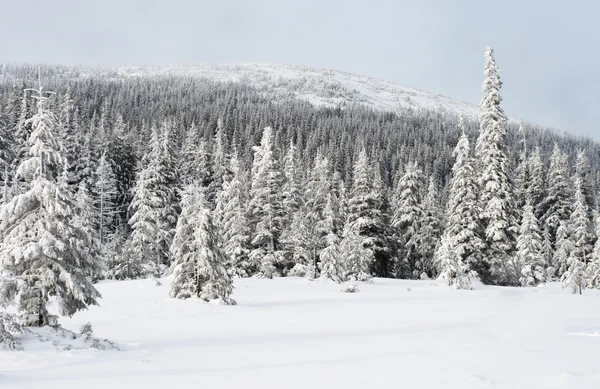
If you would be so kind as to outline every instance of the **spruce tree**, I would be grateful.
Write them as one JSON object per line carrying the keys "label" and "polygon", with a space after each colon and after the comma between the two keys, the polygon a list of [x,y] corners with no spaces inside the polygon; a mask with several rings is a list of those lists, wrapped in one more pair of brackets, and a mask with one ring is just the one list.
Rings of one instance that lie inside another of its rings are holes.
{"label": "spruce tree", "polygon": [[589,287],[592,288],[600,289],[600,239],[597,238],[600,236],[600,217],[596,212],[595,218],[596,226],[595,230],[596,240],[588,265],[587,272],[590,278]]}
{"label": "spruce tree", "polygon": [[92,245],[90,235],[75,223],[77,207],[64,179],[59,180],[65,165],[65,158],[60,154],[63,148],[57,133],[56,117],[48,108],[48,98],[44,96],[40,86],[37,97],[37,112],[23,124],[31,127],[31,133],[27,143],[30,147],[17,169],[17,175],[23,180],[25,190],[0,207],[0,234],[2,238],[0,253],[2,268],[8,276],[0,280],[0,301],[11,303],[19,296],[19,310],[25,325],[40,326],[56,323],[46,309],[50,296],[55,296],[60,314],[68,316],[91,305],[96,305],[100,295],[86,275],[94,273],[100,266],[99,261],[86,250]]}
{"label": "spruce tree", "polygon": [[196,184],[191,184],[185,188],[182,198],[182,213],[178,220],[175,235],[170,249],[173,260],[171,267],[173,275],[170,296],[175,298],[184,299],[196,297],[206,301],[212,301],[216,300],[228,304],[236,304],[230,297],[233,290],[232,281],[224,265],[228,262],[227,255],[219,248],[208,206],[204,197],[203,188]]}
{"label": "spruce tree", "polygon": [[491,281],[498,284],[512,284],[518,281],[511,278],[507,268],[515,246],[516,222],[513,217],[514,201],[512,194],[512,187],[508,175],[509,163],[506,148],[507,119],[500,105],[502,98],[500,91],[502,83],[498,74],[498,68],[495,62],[493,48],[488,48],[485,54],[485,78],[483,89],[485,96],[481,102],[480,131],[476,146],[476,156],[480,164],[479,175],[479,202],[482,210],[481,222],[485,232],[486,247],[484,251],[484,257],[489,263],[492,277]]}
{"label": "spruce tree", "polygon": [[117,213],[117,209],[115,204],[117,193],[115,178],[112,167],[112,163],[107,158],[104,152],[99,161],[96,172],[95,195],[95,204],[97,211],[97,216],[95,219],[98,223],[98,227],[100,244],[103,245],[107,239],[107,235],[114,231],[114,219]]}
{"label": "spruce tree", "polygon": [[449,196],[447,208],[447,218],[444,235],[462,263],[467,264],[471,270],[475,271],[478,277],[484,282],[491,282],[488,262],[484,260],[482,253],[485,244],[482,238],[483,234],[479,226],[478,219],[481,212],[477,201],[479,188],[477,182],[477,178],[473,160],[470,155],[470,145],[463,126],[463,133],[458,142],[453,154],[456,160],[452,169],[453,174],[449,186]]}
{"label": "spruce tree", "polygon": [[455,289],[472,289],[471,278],[472,274],[470,268],[469,263],[462,260],[453,244],[451,238],[447,235],[443,235],[441,239],[441,243],[439,248],[436,252],[436,262],[439,269],[439,277],[446,280],[451,287]]}
{"label": "spruce tree", "polygon": [[441,210],[439,205],[440,199],[435,178],[431,176],[429,182],[428,190],[422,205],[424,212],[419,234],[418,245],[424,273],[430,278],[436,275],[437,269],[433,259],[443,231]]}
{"label": "spruce tree", "polygon": [[545,264],[542,254],[542,241],[540,229],[531,204],[527,203],[524,207],[521,224],[517,241],[517,251],[515,264],[520,273],[520,277],[519,281],[521,286],[534,286],[545,282],[546,276]]}
{"label": "spruce tree", "polygon": [[424,213],[420,196],[422,191],[423,180],[423,176],[422,172],[415,163],[409,163],[404,174],[400,179],[396,187],[394,211],[392,218],[392,225],[396,231],[399,241],[399,257],[406,263],[406,267],[399,268],[399,273],[396,277],[405,277],[417,279],[424,270],[421,261],[419,242],[421,225]]}
{"label": "spruce tree", "polygon": [[282,176],[277,160],[274,154],[272,129],[266,126],[259,146],[254,147],[254,159],[252,169],[252,177],[249,206],[249,220],[252,232],[251,239],[252,248],[250,254],[250,261],[257,269],[257,276],[271,278],[278,272],[275,265],[281,261],[281,240],[283,217],[282,200],[281,196]]}
{"label": "spruce tree", "polygon": [[548,186],[547,195],[542,204],[543,214],[542,220],[544,227],[548,232],[553,245],[557,243],[559,239],[557,232],[560,225],[569,221],[571,214],[571,205],[573,204],[572,183],[568,173],[568,167],[567,156],[562,152],[557,144],[555,144],[550,163],[550,167],[548,173]]}
{"label": "spruce tree", "polygon": [[535,216],[539,221],[544,215],[543,203],[546,197],[546,172],[544,163],[542,159],[540,150],[538,146],[534,150],[528,161],[529,173],[529,184],[527,188],[527,198],[533,207]]}
{"label": "spruce tree", "polygon": [[234,154],[230,160],[228,169],[231,173],[231,177],[224,181],[222,192],[218,196],[216,210],[221,209],[222,211],[219,224],[217,228],[217,234],[220,239],[222,249],[228,257],[227,268],[230,275],[238,277],[247,277],[251,275],[253,270],[250,266],[248,259],[250,234],[246,212],[247,196],[246,180],[244,172],[240,167],[238,157]]}

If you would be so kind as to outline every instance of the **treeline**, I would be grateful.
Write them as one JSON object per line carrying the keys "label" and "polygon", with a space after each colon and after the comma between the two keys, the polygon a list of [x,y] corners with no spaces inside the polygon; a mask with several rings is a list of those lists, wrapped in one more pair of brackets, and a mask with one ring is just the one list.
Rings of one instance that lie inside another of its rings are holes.
{"label": "treeline", "polygon": [[[417,279],[444,276],[454,287],[469,288],[473,278],[497,285],[534,285],[557,278],[576,288],[599,285],[595,221],[600,156],[598,143],[528,125],[512,128],[501,108],[501,84],[491,49],[486,54],[485,94],[478,123],[458,118],[449,112],[421,111],[376,112],[363,107],[319,108],[298,100],[273,101],[250,85],[177,77],[123,79],[114,74],[83,75],[75,69],[59,67],[3,66],[0,87],[0,177],[2,181],[0,223],[3,281],[0,296],[4,304],[20,297],[20,309],[41,325],[50,320],[44,305],[53,294],[64,300],[63,313],[70,314],[95,301],[95,290],[86,280],[123,279],[174,274],[172,296],[230,300],[231,277],[292,275],[364,282],[374,276]],[[35,88],[38,71],[50,94]]]}

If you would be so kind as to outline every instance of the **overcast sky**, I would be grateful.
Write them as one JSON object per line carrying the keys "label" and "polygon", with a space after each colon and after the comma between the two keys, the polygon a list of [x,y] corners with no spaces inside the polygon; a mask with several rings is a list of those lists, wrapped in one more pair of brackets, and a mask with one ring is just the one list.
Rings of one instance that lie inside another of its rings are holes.
{"label": "overcast sky", "polygon": [[504,108],[508,114],[565,131],[600,138],[600,109],[598,100],[600,60],[600,25],[597,21],[600,5],[591,0],[510,0],[494,1],[472,0],[364,0],[300,0],[246,0],[0,0],[0,62],[39,62],[93,65],[156,64],[250,61],[298,64],[344,70],[383,79],[477,104],[481,97],[483,57],[486,46],[493,45],[503,81]]}

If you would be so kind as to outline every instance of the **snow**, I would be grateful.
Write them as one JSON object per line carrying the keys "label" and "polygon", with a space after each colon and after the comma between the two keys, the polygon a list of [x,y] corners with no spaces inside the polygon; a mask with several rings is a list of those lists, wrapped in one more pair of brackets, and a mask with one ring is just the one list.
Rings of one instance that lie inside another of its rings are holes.
{"label": "snow", "polygon": [[268,95],[278,98],[293,97],[307,101],[314,105],[330,107],[358,104],[378,110],[395,112],[401,107],[405,108],[442,110],[464,115],[475,120],[480,112],[478,106],[464,102],[457,101],[442,95],[425,92],[415,88],[403,86],[374,78],[337,70],[322,69],[304,66],[266,63],[234,63],[232,64],[200,64],[153,66],[125,66],[114,69],[119,77],[163,76],[174,75],[202,78],[222,82],[246,83],[254,86]]}
{"label": "snow", "polygon": [[585,388],[600,388],[600,368],[597,357],[600,347],[600,290],[585,290],[582,296],[572,294],[555,283],[535,288],[506,288],[477,286],[473,291],[453,290],[439,281],[415,281],[380,279],[359,285],[359,293],[342,293],[340,284],[289,277],[271,279],[236,279],[234,295],[238,306],[214,305],[195,300],[168,299],[170,279],[163,279],[160,287],[152,280],[102,282],[97,286],[103,297],[99,306],[61,320],[64,327],[76,332],[89,320],[96,336],[114,341],[123,351],[62,350],[25,343],[25,351],[0,351],[0,385],[1,389],[142,388],[190,387],[196,385],[208,388],[369,388]]}

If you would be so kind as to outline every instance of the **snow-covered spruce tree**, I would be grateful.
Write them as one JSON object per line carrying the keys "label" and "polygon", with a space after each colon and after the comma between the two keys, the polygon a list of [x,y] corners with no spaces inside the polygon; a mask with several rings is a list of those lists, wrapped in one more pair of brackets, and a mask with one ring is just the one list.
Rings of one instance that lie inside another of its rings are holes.
{"label": "snow-covered spruce tree", "polygon": [[381,209],[381,195],[373,185],[374,168],[371,167],[364,147],[360,152],[354,166],[354,180],[350,198],[348,202],[348,215],[344,231],[344,240],[342,244],[342,257],[350,252],[350,245],[356,242],[355,234],[363,247],[353,249],[352,253],[360,253],[352,258],[358,258],[366,263],[360,265],[360,269],[367,269],[370,276],[373,267],[378,267],[380,275],[388,275],[392,269],[388,267],[389,250],[384,222],[384,216]]}
{"label": "snow-covered spruce tree", "polygon": [[228,171],[229,163],[229,156],[226,150],[227,139],[222,119],[220,117],[217,121],[217,126],[212,151],[212,167],[213,179],[207,190],[207,199],[211,201],[210,205],[213,206],[216,201],[217,194],[222,190],[224,180],[228,179],[230,172]]}
{"label": "snow-covered spruce tree", "polygon": [[543,203],[546,197],[546,170],[539,147],[536,147],[533,152],[528,161],[529,173],[529,184],[527,188],[527,197],[534,208],[534,214],[539,221],[544,215]]}
{"label": "snow-covered spruce tree", "polygon": [[523,149],[520,154],[519,157],[515,181],[515,204],[517,210],[522,211],[527,203],[529,190],[529,185],[531,178],[526,138],[526,129],[521,121],[517,134],[522,136]]}
{"label": "snow-covered spruce tree", "polygon": [[569,259],[574,248],[573,233],[571,224],[567,221],[561,221],[556,233],[556,242],[555,246],[556,248],[553,254],[551,270],[549,268],[549,272],[553,277],[557,277],[560,279],[564,273],[568,270],[569,264]]}
{"label": "snow-covered spruce tree", "polygon": [[478,219],[481,212],[477,201],[478,191],[477,178],[473,159],[470,155],[470,144],[463,127],[463,133],[458,142],[453,154],[456,160],[452,169],[452,176],[449,186],[449,197],[447,207],[446,224],[444,234],[452,246],[456,254],[463,263],[468,264],[469,268],[477,273],[478,277],[484,282],[490,282],[489,263],[483,259],[482,250],[485,246],[482,236],[482,232],[479,226]]}
{"label": "snow-covered spruce tree", "polygon": [[95,191],[95,204],[97,211],[97,217],[93,219],[98,222],[98,229],[100,242],[101,246],[105,243],[107,236],[111,234],[114,230],[114,219],[117,213],[117,209],[115,203],[117,192],[116,184],[111,161],[106,158],[106,153],[103,153],[99,161],[96,173],[96,182],[94,187]]}
{"label": "snow-covered spruce tree", "polygon": [[554,245],[558,240],[557,231],[561,223],[569,221],[571,214],[571,206],[573,203],[573,198],[572,183],[568,171],[568,165],[567,156],[562,153],[557,143],[555,144],[550,163],[550,167],[548,173],[548,186],[547,195],[543,202],[541,207],[543,212],[542,222]]}
{"label": "snow-covered spruce tree", "polygon": [[273,136],[271,126],[264,129],[260,145],[254,147],[254,159],[252,169],[252,176],[249,206],[249,220],[251,228],[251,244],[252,248],[249,256],[251,263],[257,270],[256,275],[260,277],[272,278],[277,272],[275,265],[280,262],[282,254],[281,249],[282,219],[283,215],[282,200],[281,196],[282,176],[277,160],[274,155],[273,144]]}
{"label": "snow-covered spruce tree", "polygon": [[[88,190],[86,185],[82,181],[79,186],[74,198],[76,205],[76,212],[72,222],[75,227],[85,232],[89,238],[87,241],[78,242],[86,245],[80,248],[83,252],[87,251],[90,256],[94,258],[101,258],[101,251],[102,247],[98,238],[98,233],[94,222],[97,217],[97,211],[94,205],[94,199]],[[86,269],[90,271],[88,276],[95,280],[102,278],[99,267]]]}
{"label": "snow-covered spruce tree", "polygon": [[440,270],[439,274],[439,278],[444,279],[449,283],[447,284],[455,289],[472,289],[471,278],[472,276],[469,264],[461,259],[452,243],[450,238],[446,235],[442,235],[441,242],[436,254],[436,262]]}
{"label": "snow-covered spruce tree", "polygon": [[563,287],[570,287],[573,294],[577,293],[582,294],[582,290],[588,286],[591,278],[587,272],[587,266],[578,255],[578,250],[574,248],[571,252],[567,260],[568,269],[562,274],[561,279]]}
{"label": "snow-covered spruce tree", "polygon": [[500,105],[502,98],[500,91],[502,83],[498,74],[498,68],[495,62],[493,49],[488,47],[485,56],[485,78],[483,86],[484,97],[481,103],[480,126],[480,132],[476,147],[476,154],[479,164],[479,202],[482,210],[481,223],[485,233],[486,248],[484,250],[484,259],[489,262],[492,278],[487,280],[500,285],[516,284],[519,279],[512,279],[507,268],[515,247],[516,222],[513,217],[514,201],[512,194],[513,189],[510,182],[508,172],[509,164],[505,142],[507,127],[507,119]]}
{"label": "snow-covered spruce tree", "polygon": [[340,243],[340,256],[342,260],[343,277],[343,281],[367,281],[371,280],[372,276],[370,271],[370,267],[373,260],[373,255],[371,251],[364,247],[363,239],[358,233],[359,224],[347,222],[343,234],[343,238]]}
{"label": "snow-covered spruce tree", "polygon": [[573,182],[578,182],[585,200],[585,203],[588,210],[588,220],[592,220],[595,203],[595,199],[592,182],[592,176],[589,161],[583,149],[577,150],[577,155],[575,163],[575,175],[573,178]]}
{"label": "snow-covered spruce tree", "polygon": [[589,260],[593,248],[588,215],[588,209],[581,181],[581,177],[576,177],[575,184],[575,201],[572,207],[573,211],[571,219],[574,248],[571,255],[575,257],[581,262],[586,265]]}
{"label": "snow-covered spruce tree", "polygon": [[210,211],[204,197],[204,189],[196,184],[190,184],[185,188],[182,198],[182,212],[178,220],[175,234],[171,248],[171,253],[173,260],[171,267],[173,275],[170,296],[175,298],[186,299],[192,297],[197,297],[206,301],[216,300],[231,305],[236,303],[230,296],[233,290],[232,281],[224,265],[228,262],[227,256],[218,246],[217,237],[211,220]]}
{"label": "snow-covered spruce tree", "polygon": [[[306,186],[305,196],[306,202],[305,206],[306,212],[306,218],[305,223],[309,230],[309,248],[310,258],[306,276],[313,278],[318,278],[318,254],[326,245],[325,237],[332,228],[327,223],[323,223],[325,217],[324,212],[328,199],[328,194],[330,191],[329,160],[318,153],[315,159],[313,168]],[[331,208],[331,213],[330,217],[333,217],[333,211]]]}
{"label": "snow-covered spruce tree", "polygon": [[409,163],[404,174],[400,179],[395,190],[395,196],[393,208],[392,225],[399,240],[399,257],[406,266],[400,266],[397,270],[396,278],[409,278],[418,279],[423,270],[420,254],[421,254],[419,245],[421,224],[424,214],[420,195],[422,191],[423,179],[422,171],[417,167],[416,163]]}
{"label": "snow-covered spruce tree", "polygon": [[222,209],[222,214],[217,232],[223,250],[228,257],[227,268],[230,275],[236,277],[247,277],[253,273],[248,260],[249,250],[249,242],[250,240],[248,222],[246,214],[247,195],[246,178],[244,172],[239,165],[239,161],[235,152],[230,159],[228,169],[231,173],[231,177],[224,181],[223,190],[218,194],[216,209]]}
{"label": "snow-covered spruce tree", "polygon": [[[282,189],[282,200],[284,216],[282,220],[282,234],[281,238],[282,246],[285,256],[284,270],[291,269],[298,263],[303,263],[309,261],[308,250],[308,230],[305,225],[304,199],[303,201],[296,151],[296,147],[293,142],[290,142],[290,146],[283,160],[284,166],[284,181]],[[304,243],[299,245],[299,239]],[[304,270],[300,271],[304,274]]]}
{"label": "snow-covered spruce tree", "polygon": [[596,211],[595,216],[595,222],[596,226],[595,230],[596,240],[587,268],[587,272],[590,278],[589,287],[592,288],[600,289],[600,239],[597,238],[600,236],[600,216]]}
{"label": "snow-covered spruce tree", "polygon": [[1,188],[0,195],[0,204],[8,201],[10,197],[11,171],[11,166],[14,155],[14,150],[15,144],[11,129],[9,125],[9,121],[0,116],[0,184]]}
{"label": "snow-covered spruce tree", "polygon": [[[197,165],[196,167],[198,150],[200,143],[200,137],[194,123],[187,131],[187,133],[183,143],[178,163],[179,169],[179,174],[181,181],[185,186],[202,178],[198,177]],[[206,165],[208,165],[208,161],[206,161]]]}
{"label": "snow-covered spruce tree", "polygon": [[422,206],[424,213],[419,234],[418,247],[420,253],[421,261],[423,265],[423,272],[430,278],[434,277],[437,273],[437,268],[433,259],[441,237],[443,229],[442,224],[442,217],[439,202],[440,201],[436,181],[434,177],[430,177],[428,189]]}
{"label": "snow-covered spruce tree", "polygon": [[162,264],[168,266],[170,262],[169,250],[172,242],[179,213],[179,178],[176,166],[176,160],[174,124],[168,121],[165,121],[162,128],[158,158],[158,174],[154,189],[161,201],[161,205],[157,210],[157,224],[159,228],[158,241],[162,255]]}
{"label": "snow-covered spruce tree", "polygon": [[46,309],[50,296],[55,296],[60,314],[68,316],[91,305],[96,305],[100,295],[86,275],[93,273],[100,265],[96,257],[83,249],[90,244],[90,236],[73,222],[77,211],[76,204],[66,184],[61,186],[59,178],[66,162],[61,154],[62,146],[56,134],[56,116],[47,108],[48,98],[44,96],[40,86],[37,97],[37,113],[26,122],[33,129],[27,142],[30,146],[27,157],[22,160],[17,170],[18,177],[25,183],[25,191],[17,195],[0,208],[0,235],[2,239],[0,246],[1,267],[5,275],[0,281],[0,301],[11,303],[19,296],[19,310],[24,324],[30,326],[42,326],[56,323]]}
{"label": "snow-covered spruce tree", "polygon": [[515,263],[516,267],[520,272],[520,286],[535,286],[546,281],[546,265],[542,256],[543,243],[537,219],[535,216],[532,205],[527,202],[523,209],[522,219],[517,242],[517,251]]}
{"label": "snow-covered spruce tree", "polygon": [[292,266],[288,273],[289,276],[308,277],[313,277],[315,269],[313,261],[313,257],[311,249],[311,230],[308,225],[304,207],[301,207],[293,214],[291,223],[289,227],[282,236],[282,241],[290,251],[285,254],[291,256]]}
{"label": "snow-covered spruce tree", "polygon": [[[130,216],[129,223],[132,232],[127,247],[131,254],[129,259],[132,263],[126,267],[136,270],[143,264],[149,268],[150,273],[159,274],[159,264],[163,263],[164,254],[159,243],[160,226],[158,222],[158,210],[162,205],[162,200],[156,189],[159,180],[158,163],[158,155],[160,151],[160,141],[158,129],[154,126],[152,136],[151,149],[144,157],[141,162],[141,167],[137,175],[136,185],[133,189],[133,198],[129,210]],[[127,278],[138,276],[137,271],[131,272],[127,271]]]}
{"label": "snow-covered spruce tree", "polygon": [[325,236],[325,247],[319,252],[319,266],[321,278],[327,279],[331,279],[339,283],[343,275],[341,264],[339,242],[339,238],[335,232],[336,226],[336,216],[334,208],[334,195],[330,193],[327,197],[327,201],[324,209],[322,218],[318,223],[316,229],[323,232]]}

